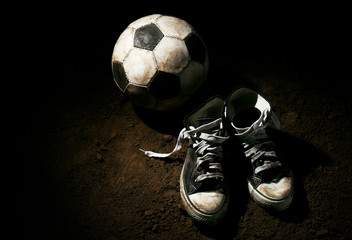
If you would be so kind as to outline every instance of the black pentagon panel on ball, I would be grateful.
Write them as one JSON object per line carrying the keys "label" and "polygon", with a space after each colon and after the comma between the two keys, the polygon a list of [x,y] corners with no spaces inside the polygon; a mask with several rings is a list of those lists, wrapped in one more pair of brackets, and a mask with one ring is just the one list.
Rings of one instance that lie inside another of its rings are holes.
{"label": "black pentagon panel on ball", "polygon": [[122,63],[118,62],[113,62],[113,67],[112,65],[113,71],[113,76],[115,81],[119,88],[123,91],[125,91],[126,87],[127,86],[129,82],[126,75],[124,68]]}
{"label": "black pentagon panel on ball", "polygon": [[198,35],[197,35],[193,33],[189,35],[185,40],[186,45],[191,58],[193,60],[203,64],[205,62],[206,58],[206,48],[203,42]]}
{"label": "black pentagon panel on ball", "polygon": [[180,90],[180,80],[178,76],[177,75],[161,71],[158,71],[155,75],[151,82],[149,86],[150,90],[155,97],[161,100],[166,99],[177,96]]}
{"label": "black pentagon panel on ball", "polygon": [[135,31],[134,40],[134,46],[138,48],[146,49],[152,51],[164,36],[163,34],[160,30],[155,24],[151,23],[151,24],[146,25],[139,28]]}

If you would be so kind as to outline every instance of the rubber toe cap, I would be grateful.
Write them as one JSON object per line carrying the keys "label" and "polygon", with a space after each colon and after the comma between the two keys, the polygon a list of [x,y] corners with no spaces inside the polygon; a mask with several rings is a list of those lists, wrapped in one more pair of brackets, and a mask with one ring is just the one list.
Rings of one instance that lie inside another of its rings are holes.
{"label": "rubber toe cap", "polygon": [[258,191],[265,196],[271,199],[278,200],[284,199],[285,198],[290,194],[292,186],[292,179],[289,177],[284,177],[277,182],[265,183],[260,184],[257,188],[257,192]]}
{"label": "rubber toe cap", "polygon": [[224,204],[225,200],[225,195],[221,193],[215,192],[199,192],[201,193],[197,193],[190,195],[189,196],[189,200],[190,199],[192,203],[197,209],[206,213],[213,213],[217,212],[221,209]]}

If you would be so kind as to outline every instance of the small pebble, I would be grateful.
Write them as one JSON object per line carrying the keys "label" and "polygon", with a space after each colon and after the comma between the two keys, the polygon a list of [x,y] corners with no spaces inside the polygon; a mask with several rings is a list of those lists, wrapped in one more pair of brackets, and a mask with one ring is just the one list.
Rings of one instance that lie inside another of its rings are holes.
{"label": "small pebble", "polygon": [[104,162],[104,158],[99,152],[96,157],[96,158],[98,161],[99,162]]}
{"label": "small pebble", "polygon": [[144,212],[145,216],[149,216],[153,214],[153,211],[151,210],[147,210]]}

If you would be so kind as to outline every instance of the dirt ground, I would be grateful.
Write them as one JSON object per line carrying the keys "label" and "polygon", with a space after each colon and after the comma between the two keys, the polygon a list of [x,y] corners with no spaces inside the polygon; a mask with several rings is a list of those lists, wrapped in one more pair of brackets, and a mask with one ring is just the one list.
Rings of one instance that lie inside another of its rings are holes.
{"label": "dirt ground", "polygon": [[[209,19],[204,15],[178,14],[175,9],[170,15],[178,16],[190,22],[202,35],[209,50],[210,66],[208,81],[187,105],[179,111],[158,113],[136,108],[121,95],[112,78],[110,62],[113,45],[124,28],[134,19],[154,12],[139,12],[123,18],[99,17],[85,14],[78,19],[71,17],[69,24],[59,21],[61,14],[45,14],[53,22],[40,40],[34,39],[31,53],[39,55],[29,74],[39,80],[31,81],[24,77],[18,92],[21,102],[15,106],[15,155],[19,171],[16,200],[16,213],[19,220],[19,230],[14,232],[23,238],[51,239],[272,239],[352,239],[352,169],[351,165],[352,121],[350,89],[351,75],[351,48],[346,30],[337,20],[331,27],[329,18],[322,15],[319,21],[303,22],[257,21],[246,26],[229,22],[215,28],[217,21],[223,24],[223,18]],[[225,97],[239,84],[246,84],[257,89],[273,102],[274,110],[281,122],[281,131],[270,129],[270,133],[289,161],[295,178],[295,197],[291,208],[280,214],[272,214],[261,208],[249,197],[244,166],[235,158],[231,159],[230,179],[231,197],[229,212],[219,226],[205,227],[193,222],[182,207],[179,191],[179,179],[187,147],[165,160],[147,158],[139,149],[167,152],[173,149],[185,115],[215,93]],[[230,29],[236,36],[222,36],[218,33]],[[40,29],[45,29],[44,23],[40,22]]]}

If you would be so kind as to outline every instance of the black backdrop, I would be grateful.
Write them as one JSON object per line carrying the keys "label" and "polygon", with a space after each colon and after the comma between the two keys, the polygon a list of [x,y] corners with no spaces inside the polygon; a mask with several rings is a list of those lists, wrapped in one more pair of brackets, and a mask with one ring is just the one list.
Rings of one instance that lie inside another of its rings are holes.
{"label": "black backdrop", "polygon": [[[20,55],[24,54],[26,58],[19,56],[21,68],[26,69],[27,73],[20,78],[23,89],[22,95],[49,95],[64,88],[86,84],[98,75],[104,77],[111,76],[111,66],[110,62],[113,47],[118,37],[129,23],[143,16],[158,13],[180,17],[190,23],[202,36],[208,48],[211,62],[224,61],[236,61],[237,57],[266,55],[283,57],[297,61],[304,61],[308,58],[316,66],[326,70],[332,69],[337,66],[349,68],[351,60],[350,27],[350,17],[343,6],[302,5],[272,6],[264,5],[260,6],[252,5],[247,6],[236,4],[200,4],[195,3],[190,6],[181,2],[169,2],[163,5],[146,2],[142,4],[138,3],[88,4],[73,6],[69,4],[51,4],[51,6],[31,6],[33,10],[26,12],[23,22],[20,27],[19,47]],[[88,75],[73,79],[61,77],[76,71],[80,69]],[[212,69],[216,71],[229,71],[226,69]]]}

